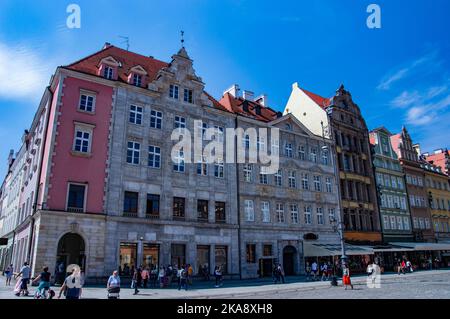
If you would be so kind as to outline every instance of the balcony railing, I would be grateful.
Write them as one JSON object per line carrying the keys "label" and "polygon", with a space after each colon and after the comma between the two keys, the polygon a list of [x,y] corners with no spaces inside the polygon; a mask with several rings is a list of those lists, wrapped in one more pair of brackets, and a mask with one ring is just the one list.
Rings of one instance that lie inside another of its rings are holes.
{"label": "balcony railing", "polygon": [[186,220],[185,216],[173,216],[173,220],[176,221],[184,221]]}
{"label": "balcony railing", "polygon": [[125,217],[129,217],[136,218],[138,217],[138,213],[136,212],[123,212],[123,215],[121,216]]}
{"label": "balcony railing", "polygon": [[208,221],[208,217],[200,217],[200,215],[197,219],[198,222],[207,223]]}
{"label": "balcony railing", "polygon": [[146,214],[146,219],[156,220],[160,218],[159,214]]}
{"label": "balcony railing", "polygon": [[84,213],[84,208],[72,207],[67,207],[67,211],[69,212],[78,213]]}

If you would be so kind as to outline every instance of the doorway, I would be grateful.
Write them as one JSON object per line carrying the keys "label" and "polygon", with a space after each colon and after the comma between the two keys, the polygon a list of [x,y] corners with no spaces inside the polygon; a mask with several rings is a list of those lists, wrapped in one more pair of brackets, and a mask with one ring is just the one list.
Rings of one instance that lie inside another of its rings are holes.
{"label": "doorway", "polygon": [[297,252],[296,248],[292,246],[286,246],[283,250],[283,265],[284,271],[286,276],[290,276],[295,275],[295,266],[294,268],[295,262],[295,256]]}
{"label": "doorway", "polygon": [[57,282],[61,283],[67,275],[66,270],[67,266],[73,264],[78,265],[86,274],[86,267],[85,244],[84,240],[80,235],[73,233],[66,233],[60,240],[58,244],[57,255],[56,267],[57,279],[56,277]]}

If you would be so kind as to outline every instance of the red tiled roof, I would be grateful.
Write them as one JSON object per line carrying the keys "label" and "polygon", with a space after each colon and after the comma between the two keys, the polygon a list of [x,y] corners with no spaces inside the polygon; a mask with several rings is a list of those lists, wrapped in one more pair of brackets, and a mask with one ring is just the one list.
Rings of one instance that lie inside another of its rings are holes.
{"label": "red tiled roof", "polygon": [[302,88],[301,90],[318,105],[323,108],[327,107],[329,106],[331,101],[329,98],[325,98],[320,96],[316,94],[306,90]]}
{"label": "red tiled roof", "polygon": [[138,65],[144,68],[150,81],[154,80],[159,70],[169,65],[168,63],[149,57],[135,53],[110,45],[106,45],[103,49],[89,56],[67,66],[65,68],[97,76],[98,74],[98,68],[101,60],[107,57],[111,56],[117,61],[121,63],[121,65],[118,69],[118,77],[121,82],[127,83],[130,69]]}
{"label": "red tiled roof", "polygon": [[[225,94],[219,102],[219,103],[229,111],[236,114],[248,117],[265,122],[269,122],[277,118],[277,112],[269,107],[263,106],[256,102],[248,100],[245,100],[241,97],[237,98],[229,93],[225,93]],[[244,110],[244,103],[248,103],[248,110]],[[256,110],[259,106],[260,110],[260,114],[256,114]]]}

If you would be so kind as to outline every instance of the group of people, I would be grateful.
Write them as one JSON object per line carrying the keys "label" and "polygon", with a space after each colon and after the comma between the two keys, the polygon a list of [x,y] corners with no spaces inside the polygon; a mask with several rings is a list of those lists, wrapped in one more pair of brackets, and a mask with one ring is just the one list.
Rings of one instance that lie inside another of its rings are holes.
{"label": "group of people", "polygon": [[316,261],[314,261],[310,264],[308,261],[306,264],[305,271],[306,279],[308,280],[312,280],[316,281],[320,279],[320,280],[324,281],[327,280],[331,280],[331,279],[334,273],[335,274],[337,266],[333,265],[329,262],[323,262],[319,265]]}
{"label": "group of people", "polygon": [[413,267],[410,261],[405,259],[401,260],[403,261],[398,262],[397,269],[398,275],[402,274],[411,273],[414,271]]}

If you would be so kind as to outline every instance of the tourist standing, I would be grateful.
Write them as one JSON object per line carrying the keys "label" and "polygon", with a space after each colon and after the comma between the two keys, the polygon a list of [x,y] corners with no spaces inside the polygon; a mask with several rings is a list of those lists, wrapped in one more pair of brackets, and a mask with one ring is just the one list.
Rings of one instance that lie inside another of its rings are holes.
{"label": "tourist standing", "polygon": [[133,273],[132,282],[132,288],[134,288],[134,293],[132,294],[137,295],[139,293],[138,286],[138,277],[140,277],[140,275],[138,269],[136,268]]}
{"label": "tourist standing", "polygon": [[149,276],[149,272],[147,267],[143,269],[142,272],[141,276],[143,281],[143,288],[145,288],[146,289],[148,284]]}
{"label": "tourist standing", "polygon": [[309,262],[307,262],[305,268],[306,280],[310,280],[311,278],[311,267]]}
{"label": "tourist standing", "polygon": [[282,263],[279,263],[277,269],[277,273],[278,271],[279,279],[280,277],[283,284],[285,283],[285,279],[284,270],[281,264]]}
{"label": "tourist standing", "polygon": [[317,280],[317,278],[318,264],[315,262],[317,261],[314,261],[311,266],[313,276],[313,280]]}
{"label": "tourist standing", "polygon": [[215,277],[215,287],[217,288],[221,286],[222,286],[222,274],[221,267],[216,265],[214,273]]}
{"label": "tourist standing", "polygon": [[111,276],[109,278],[107,282],[108,299],[117,299],[119,298],[120,288],[120,278],[117,270],[115,270]]}
{"label": "tourist standing", "polygon": [[165,266],[164,268],[161,264],[160,268],[159,273],[158,275],[159,279],[160,288],[163,288],[164,286],[165,270]]}

